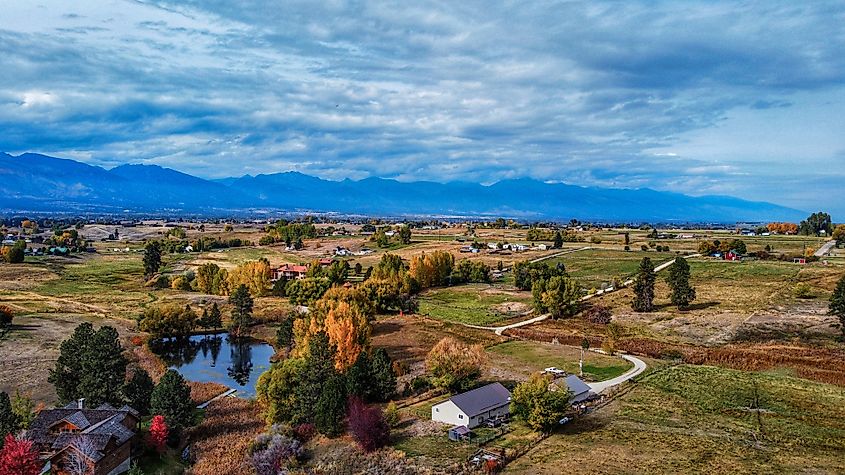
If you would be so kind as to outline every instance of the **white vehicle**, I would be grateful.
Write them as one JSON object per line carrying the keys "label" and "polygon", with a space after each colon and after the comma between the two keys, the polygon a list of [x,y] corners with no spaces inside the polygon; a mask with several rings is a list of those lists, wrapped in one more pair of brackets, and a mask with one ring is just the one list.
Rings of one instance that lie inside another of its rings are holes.
{"label": "white vehicle", "polygon": [[560,425],[564,425],[571,421],[572,419],[569,417],[563,417],[559,422]]}
{"label": "white vehicle", "polygon": [[544,369],[544,373],[551,374],[558,376],[564,376],[567,374],[566,371],[560,369],[555,367],[549,367]]}

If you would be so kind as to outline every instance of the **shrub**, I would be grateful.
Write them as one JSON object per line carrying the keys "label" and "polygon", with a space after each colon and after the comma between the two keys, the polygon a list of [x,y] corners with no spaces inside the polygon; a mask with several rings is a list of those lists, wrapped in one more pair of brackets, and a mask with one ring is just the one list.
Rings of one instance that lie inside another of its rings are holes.
{"label": "shrub", "polygon": [[459,342],[451,337],[445,337],[438,342],[427,355],[425,363],[427,369],[433,377],[432,382],[435,386],[452,390],[459,389],[480,375],[481,365],[484,360],[484,352],[481,345],[468,346]]}
{"label": "shrub", "polygon": [[810,286],[806,283],[801,282],[797,284],[793,289],[793,294],[796,298],[803,299],[811,299],[816,297],[812,290]]}
{"label": "shrub", "polygon": [[4,305],[0,305],[0,329],[5,329],[11,326],[14,317],[14,313],[13,309],[9,307]]}
{"label": "shrub", "polygon": [[589,307],[584,313],[584,318],[589,322],[595,324],[607,325],[607,324],[611,323],[612,317],[612,313],[609,307],[600,304],[596,304]]}
{"label": "shrub", "polygon": [[381,410],[378,406],[368,406],[357,398],[351,398],[349,406],[349,429],[361,448],[367,452],[371,452],[388,444],[390,435],[390,428]]}

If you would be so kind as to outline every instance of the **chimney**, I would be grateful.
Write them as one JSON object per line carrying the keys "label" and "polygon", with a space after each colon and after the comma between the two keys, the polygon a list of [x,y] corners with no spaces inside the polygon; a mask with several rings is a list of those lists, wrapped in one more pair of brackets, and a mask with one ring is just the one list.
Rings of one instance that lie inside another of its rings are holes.
{"label": "chimney", "polygon": [[84,403],[85,399],[83,398],[81,398],[77,400],[77,403],[78,409],[84,409]]}

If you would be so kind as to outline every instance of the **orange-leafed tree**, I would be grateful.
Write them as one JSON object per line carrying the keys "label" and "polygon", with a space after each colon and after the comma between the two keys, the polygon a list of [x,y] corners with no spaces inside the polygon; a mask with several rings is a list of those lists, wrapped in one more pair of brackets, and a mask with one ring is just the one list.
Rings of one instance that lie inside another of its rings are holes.
{"label": "orange-leafed tree", "polygon": [[149,431],[149,445],[155,449],[159,453],[164,453],[166,442],[169,434],[169,430],[164,417],[160,415],[157,415],[153,417]]}
{"label": "orange-leafed tree", "polygon": [[335,367],[340,371],[344,371],[354,364],[361,352],[365,350],[369,343],[371,328],[366,316],[359,309],[344,302],[339,302],[328,314],[325,321],[325,330],[331,343],[336,346],[335,361]]}
{"label": "orange-leafed tree", "polygon": [[0,475],[35,475],[39,473],[41,467],[38,462],[38,452],[34,447],[32,441],[21,439],[17,439],[9,433],[5,438],[3,447],[0,451]]}

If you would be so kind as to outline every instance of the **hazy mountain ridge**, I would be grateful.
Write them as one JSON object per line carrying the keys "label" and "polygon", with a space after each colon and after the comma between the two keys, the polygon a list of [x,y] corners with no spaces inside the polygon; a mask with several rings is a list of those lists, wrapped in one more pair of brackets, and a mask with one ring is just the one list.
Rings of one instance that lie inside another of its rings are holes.
{"label": "hazy mountain ridge", "polygon": [[740,221],[795,220],[803,218],[804,212],[765,202],[754,202],[726,196],[693,197],[681,194],[644,189],[616,189],[545,183],[527,178],[504,180],[489,186],[464,182],[399,182],[391,179],[371,178],[360,180],[329,181],[296,172],[288,172],[207,180],[174,170],[153,165],[123,165],[109,170],[75,161],[30,153],[16,156],[0,153],[0,206],[10,210],[67,211],[71,208],[83,210],[131,210],[135,212],[173,210],[212,215],[244,213],[252,209],[271,209],[285,211],[320,211],[380,215],[501,216],[531,219],[570,219],[617,221]]}

